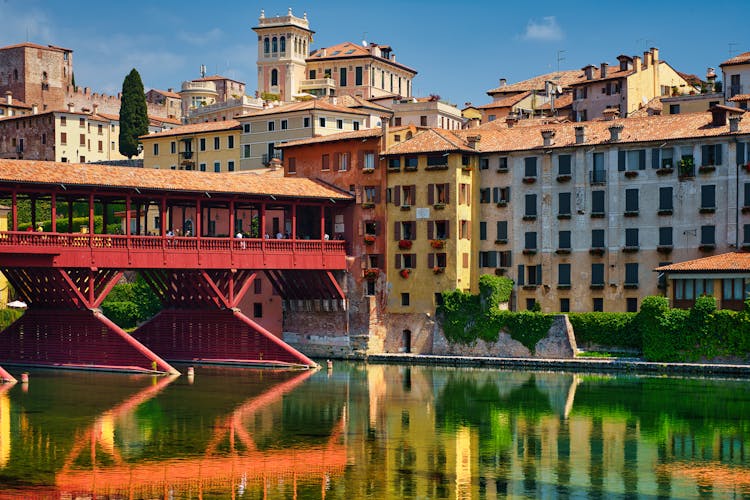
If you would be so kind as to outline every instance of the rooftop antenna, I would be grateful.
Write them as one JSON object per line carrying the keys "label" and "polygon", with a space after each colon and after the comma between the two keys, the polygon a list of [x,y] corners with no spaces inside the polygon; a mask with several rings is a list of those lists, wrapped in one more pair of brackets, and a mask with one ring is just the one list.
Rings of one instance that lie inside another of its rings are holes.
{"label": "rooftop antenna", "polygon": [[362,45],[363,47],[367,47],[367,43],[366,38],[367,32],[363,32],[362,39]]}
{"label": "rooftop antenna", "polygon": [[206,74],[206,66],[202,64],[200,66],[200,72],[201,78],[204,78]]}
{"label": "rooftop antenna", "polygon": [[557,72],[560,72],[560,62],[565,60],[565,57],[562,55],[567,51],[565,50],[558,50],[557,53]]}

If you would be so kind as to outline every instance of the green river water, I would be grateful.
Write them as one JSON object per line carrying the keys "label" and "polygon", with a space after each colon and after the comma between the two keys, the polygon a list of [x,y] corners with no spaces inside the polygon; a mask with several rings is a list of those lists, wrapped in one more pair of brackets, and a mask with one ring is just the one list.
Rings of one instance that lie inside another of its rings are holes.
{"label": "green river water", "polygon": [[606,375],[338,363],[329,371],[277,371],[196,366],[194,379],[184,375],[174,378],[46,370],[31,371],[29,385],[0,386],[0,498],[125,499],[248,498],[330,499],[651,498],[750,498],[750,380]]}

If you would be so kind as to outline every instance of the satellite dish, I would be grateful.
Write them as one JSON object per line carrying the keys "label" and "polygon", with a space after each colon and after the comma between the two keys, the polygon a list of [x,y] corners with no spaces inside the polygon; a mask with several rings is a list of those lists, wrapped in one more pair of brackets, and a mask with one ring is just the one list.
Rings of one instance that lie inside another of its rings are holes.
{"label": "satellite dish", "polygon": [[642,96],[642,102],[644,105],[648,103],[648,99],[644,96]]}
{"label": "satellite dish", "polygon": [[557,94],[562,94],[563,92],[562,86],[558,85],[557,84],[556,89]]}

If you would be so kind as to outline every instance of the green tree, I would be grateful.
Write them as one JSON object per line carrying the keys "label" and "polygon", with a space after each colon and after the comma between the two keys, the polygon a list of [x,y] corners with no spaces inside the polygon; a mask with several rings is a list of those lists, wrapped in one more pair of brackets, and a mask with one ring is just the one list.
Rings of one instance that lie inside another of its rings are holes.
{"label": "green tree", "polygon": [[148,123],[147,107],[143,84],[140,76],[136,69],[132,69],[123,81],[120,114],[119,152],[130,159],[138,154],[139,137],[148,133]]}

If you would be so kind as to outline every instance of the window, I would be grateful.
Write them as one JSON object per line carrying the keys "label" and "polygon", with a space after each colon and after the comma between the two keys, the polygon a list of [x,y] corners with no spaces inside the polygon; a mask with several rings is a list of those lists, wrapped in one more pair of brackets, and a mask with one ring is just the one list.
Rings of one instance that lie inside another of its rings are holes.
{"label": "window", "polygon": [[711,210],[715,209],[715,185],[701,185],[701,204],[700,208],[703,210]]}
{"label": "window", "polygon": [[272,69],[271,74],[270,82],[271,86],[278,86],[278,70],[276,69]]}
{"label": "window", "polygon": [[364,203],[378,203],[378,188],[375,186],[364,186]]}
{"label": "window", "polygon": [[400,255],[402,261],[401,268],[412,269],[416,268],[416,254],[400,254]]}
{"label": "window", "polygon": [[499,251],[498,254],[498,267],[504,267],[508,268],[512,266],[511,251]]}
{"label": "window", "polygon": [[286,38],[283,36],[281,36],[280,39],[280,52],[285,53],[286,51]]}
{"label": "window", "polygon": [[80,119],[79,117],[79,128],[85,128],[85,118],[81,117]]}
{"label": "window", "polygon": [[214,137],[214,150],[219,150],[220,148],[220,137]]}
{"label": "window", "polygon": [[353,130],[356,131],[360,130],[360,122],[358,121],[354,121],[352,122]]}
{"label": "window", "polygon": [[481,251],[479,254],[479,267],[488,268],[493,268],[497,267],[497,252],[493,251],[485,252]]}
{"label": "window", "polygon": [[568,263],[559,263],[558,266],[558,285],[565,286],[571,286],[571,265]]}
{"label": "window", "polygon": [[536,218],[537,214],[537,194],[525,194],[525,209],[524,218]]}
{"label": "window", "polygon": [[507,171],[508,169],[508,158],[506,157],[500,157],[498,163],[498,171],[503,172]]}
{"label": "window", "polygon": [[394,241],[405,240],[411,240],[415,239],[416,235],[416,221],[398,221],[394,223]]}
{"label": "window", "polygon": [[204,138],[200,138],[199,143],[199,150],[202,151],[206,151],[206,139]]}
{"label": "window", "polygon": [[217,162],[214,162],[214,172],[218,173],[221,172],[221,164],[219,161],[215,161]]}
{"label": "window", "polygon": [[639,263],[625,263],[625,286],[628,287],[638,286],[639,278],[638,280]]}
{"label": "window", "polygon": [[603,298],[593,298],[593,311],[596,312],[603,312]]}
{"label": "window", "polygon": [[251,132],[251,127],[249,123],[245,123],[244,125],[243,123],[243,133],[247,134]]}
{"label": "window", "polygon": [[418,157],[416,156],[407,156],[404,160],[404,165],[406,170],[416,170],[418,167]]}
{"label": "window", "polygon": [[270,42],[268,37],[265,37],[263,43],[264,49],[264,53],[267,54],[270,52]]}
{"label": "window", "polygon": [[712,145],[703,145],[701,148],[702,155],[701,162],[701,166],[710,166],[721,165],[722,161],[722,144],[714,144]]}
{"label": "window", "polygon": [[303,127],[305,128],[309,128],[310,126],[310,117],[304,117],[303,120]]}
{"label": "window", "polygon": [[479,161],[480,166],[480,170],[488,170],[489,168],[489,158],[480,158],[480,163]]}
{"label": "window", "polygon": [[493,190],[493,201],[499,204],[505,204],[509,203],[510,199],[510,187],[494,187]]}
{"label": "window", "polygon": [[355,85],[359,86],[363,84],[363,69],[361,66],[357,66],[356,68],[355,66]]}
{"label": "window", "polygon": [[507,241],[508,237],[508,221],[497,221],[496,226],[496,239],[500,241]]}
{"label": "window", "polygon": [[659,205],[658,210],[661,212],[673,211],[673,189],[670,185],[670,187],[659,187]]}
{"label": "window", "polygon": [[671,247],[673,244],[673,227],[659,227],[659,241],[658,245],[661,247]]}
{"label": "window", "polygon": [[319,120],[319,126],[322,127],[326,127],[326,118],[324,117],[320,117]]}
{"label": "window", "polygon": [[80,134],[79,139],[80,146],[86,146],[86,135],[84,134]]}
{"label": "window", "polygon": [[407,206],[411,206],[415,204],[416,190],[416,186],[412,185],[401,186],[402,192],[402,206],[406,205]]}
{"label": "window", "polygon": [[409,306],[410,304],[410,298],[409,293],[401,293],[401,305],[404,306]]}
{"label": "window", "polygon": [[243,158],[250,158],[251,156],[251,145],[247,144],[246,144],[244,145],[243,146]]}
{"label": "window", "polygon": [[103,141],[99,140],[101,141],[98,141],[98,152],[103,152]]}
{"label": "window", "polygon": [[558,248],[562,250],[570,250],[571,246],[571,231],[567,230],[559,231],[558,238]]}
{"label": "window", "polygon": [[480,221],[480,240],[486,240],[487,238],[487,225],[486,221]]}
{"label": "window", "polygon": [[571,192],[560,192],[558,198],[558,215],[565,216],[571,216]]}
{"label": "window", "polygon": [[229,149],[233,149],[234,147],[234,136],[231,136],[231,135],[227,137],[227,148]]}
{"label": "window", "polygon": [[560,312],[570,312],[570,300],[567,298],[561,298],[560,301]]}
{"label": "window", "polygon": [[592,192],[592,209],[591,211],[592,215],[604,215],[605,211],[605,190],[597,190]]}
{"label": "window", "polygon": [[530,265],[526,267],[527,273],[527,285],[542,285],[542,265]]}
{"label": "window", "polygon": [[715,245],[715,226],[711,225],[702,225],[701,228],[701,240],[700,244],[703,245],[711,246]]}
{"label": "window", "polygon": [[172,154],[176,154],[176,141],[171,141],[170,146],[170,153]]}
{"label": "window", "polygon": [[330,170],[330,159],[329,154],[323,154],[321,160],[321,170],[325,171]]}
{"label": "window", "polygon": [[625,247],[635,248],[639,246],[639,228],[625,228]]}
{"label": "window", "polygon": [[253,304],[253,316],[256,318],[262,318],[263,316],[263,304],[257,302]]}
{"label": "window", "polygon": [[66,116],[61,116],[60,119],[60,125],[62,126],[66,126]]}
{"label": "window", "polygon": [[525,166],[525,170],[524,177],[537,177],[537,157],[527,157],[524,159]]}
{"label": "window", "polygon": [[744,224],[743,227],[743,245],[750,245],[750,224]]}
{"label": "window", "polygon": [[420,118],[420,126],[427,126],[427,116],[423,115],[421,115]]}
{"label": "window", "polygon": [[371,152],[367,152],[363,154],[363,168],[369,170],[373,170],[375,167],[375,153]]}
{"label": "window", "polygon": [[390,157],[388,160],[388,169],[400,169],[401,167],[401,161],[400,157]]}
{"label": "window", "polygon": [[267,130],[270,131],[274,131],[275,129],[275,122],[273,121],[268,121],[267,124]]}
{"label": "window", "polygon": [[628,171],[641,170],[645,169],[646,150],[630,150],[626,151],[620,150],[618,156],[618,171]]}
{"label": "window", "polygon": [[558,175],[571,175],[572,171],[571,154],[562,154],[558,156]]}
{"label": "window", "polygon": [[526,309],[530,311],[532,311],[535,309],[536,305],[536,300],[533,298],[527,298],[526,301]]}
{"label": "window", "polygon": [[61,132],[61,143],[62,145],[66,145],[67,143],[67,133],[65,132]]}
{"label": "window", "polygon": [[669,109],[669,114],[679,114],[680,112],[680,105],[678,104],[670,104]]}
{"label": "window", "polygon": [[625,214],[637,214],[639,210],[639,189],[626,189],[625,194]]}
{"label": "window", "polygon": [[[434,221],[434,234],[437,239],[446,239],[449,235],[449,221],[443,220],[438,221]],[[430,226],[428,221],[428,233]]]}
{"label": "window", "polygon": [[537,250],[537,233],[532,231],[529,232],[525,232],[525,243],[524,250]]}
{"label": "window", "polygon": [[345,68],[340,68],[340,79],[339,86],[343,87],[347,86],[347,69]]}
{"label": "window", "polygon": [[339,171],[347,171],[348,169],[350,157],[350,153],[347,152],[343,153],[338,153],[334,156],[336,157],[337,169]]}
{"label": "window", "polygon": [[480,196],[480,203],[490,203],[491,199],[491,195],[490,188],[480,188],[479,192]]}
{"label": "window", "polygon": [[471,239],[471,226],[469,220],[459,220],[459,239]]}
{"label": "window", "polygon": [[200,163],[199,166],[200,171],[205,172],[206,170],[206,163]]}
{"label": "window", "polygon": [[743,278],[735,278],[733,279],[722,279],[722,300],[743,300],[747,297],[745,297]]}
{"label": "window", "polygon": [[590,180],[592,184],[601,184],[606,182],[606,172],[604,166],[604,153],[599,152],[593,154],[593,169],[591,172],[591,178]]}
{"label": "window", "polygon": [[337,119],[336,122],[336,128],[339,129],[343,129],[343,120],[341,119]]}
{"label": "window", "polygon": [[634,297],[628,297],[630,298],[626,298],[626,312],[631,312],[633,313],[638,312],[638,299]]}
{"label": "window", "polygon": [[591,286],[604,286],[604,263],[591,263]]}
{"label": "window", "polygon": [[235,163],[233,160],[229,160],[227,163],[227,169],[230,173],[231,172],[235,171]]}

